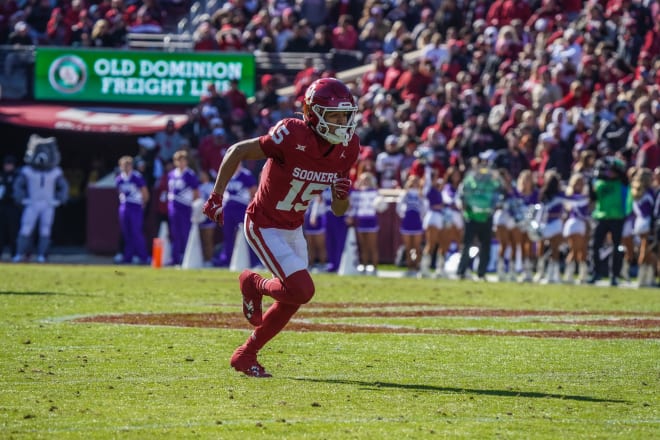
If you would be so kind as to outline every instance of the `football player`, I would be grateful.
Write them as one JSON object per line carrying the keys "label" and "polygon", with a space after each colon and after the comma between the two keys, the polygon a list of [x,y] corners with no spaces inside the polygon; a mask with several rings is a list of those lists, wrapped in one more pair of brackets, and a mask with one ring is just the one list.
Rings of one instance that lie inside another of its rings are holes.
{"label": "football player", "polygon": [[[257,360],[258,351],[283,329],[300,306],[310,301],[316,290],[308,269],[307,247],[302,228],[305,211],[312,200],[330,186],[332,191],[331,210],[337,215],[343,215],[349,207],[348,195],[351,183],[347,176],[359,153],[359,137],[355,136],[357,107],[356,100],[344,83],[334,78],[322,78],[313,82],[305,92],[302,119],[286,118],[279,121],[263,136],[237,142],[229,148],[220,166],[214,189],[203,208],[205,214],[219,224],[223,223],[222,198],[227,183],[241,160],[266,159],[256,194],[246,211],[244,231],[248,242],[265,266],[274,276],[269,279],[249,270],[243,271],[238,278],[243,298],[243,312],[248,321],[256,328],[246,342],[235,350],[230,363],[233,368],[251,377],[271,377]],[[262,315],[262,299],[264,295],[274,298],[272,306]]]}

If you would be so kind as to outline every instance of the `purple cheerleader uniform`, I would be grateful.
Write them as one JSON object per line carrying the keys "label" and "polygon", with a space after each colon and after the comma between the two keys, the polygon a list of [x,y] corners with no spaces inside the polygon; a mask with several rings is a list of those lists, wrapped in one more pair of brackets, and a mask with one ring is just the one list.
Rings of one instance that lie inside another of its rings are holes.
{"label": "purple cheerleader uniform", "polygon": [[192,204],[195,190],[199,188],[199,181],[195,173],[189,167],[182,171],[177,167],[168,173],[168,212],[171,243],[172,263],[176,265],[181,264],[191,226]]}
{"label": "purple cheerleader uniform", "polygon": [[325,221],[326,229],[326,245],[327,259],[328,263],[327,268],[327,272],[335,272],[338,270],[346,239],[348,229],[346,222],[346,216],[336,216],[330,208],[332,197],[330,188],[327,188],[322,194],[326,207]]}
{"label": "purple cheerleader uniform", "polygon": [[377,232],[379,228],[378,223],[378,217],[375,204],[378,193],[378,189],[372,188],[368,189],[353,190],[350,195],[350,211],[349,216],[355,218],[355,227],[357,232]]}
{"label": "purple cheerleader uniform", "polygon": [[[322,235],[326,233],[325,217],[326,209],[324,202],[320,197],[314,197],[310,202],[309,206],[305,214],[303,228],[303,230],[306,235]],[[312,217],[314,220],[312,223]]]}
{"label": "purple cheerleader uniform", "polygon": [[423,231],[422,219],[426,211],[425,202],[419,191],[415,189],[411,190],[406,190],[400,197],[397,203],[397,213],[401,219],[400,232],[403,235],[410,235],[421,234]]}
{"label": "purple cheerleader uniform", "polygon": [[633,234],[639,236],[645,236],[652,232],[652,217],[654,205],[654,198],[653,191],[649,189],[643,194],[641,198],[637,200],[633,200],[632,211],[634,215],[633,226]]}
{"label": "purple cheerleader uniform", "polygon": [[[218,260],[218,265],[222,267],[228,267],[231,261],[237,233],[243,233],[237,229],[239,224],[244,222],[245,213],[248,205],[251,200],[250,189],[256,186],[257,182],[253,174],[247,168],[241,168],[232,177],[227,184],[223,197],[223,247]],[[251,249],[250,251],[250,259],[253,266],[257,263],[258,259]]]}
{"label": "purple cheerleader uniform", "polygon": [[134,170],[130,175],[121,172],[116,178],[115,181],[119,194],[119,218],[122,235],[124,239],[123,262],[128,263],[132,262],[133,257],[136,256],[144,263],[148,260],[143,229],[143,221],[144,217],[142,189],[146,184],[144,179],[140,173]]}

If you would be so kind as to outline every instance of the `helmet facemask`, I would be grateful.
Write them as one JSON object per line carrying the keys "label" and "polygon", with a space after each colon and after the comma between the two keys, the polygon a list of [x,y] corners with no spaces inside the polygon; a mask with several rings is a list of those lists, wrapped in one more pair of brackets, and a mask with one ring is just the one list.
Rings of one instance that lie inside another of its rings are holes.
{"label": "helmet facemask", "polygon": [[[354,97],[344,83],[334,78],[322,78],[313,82],[307,89],[305,93],[303,115],[306,122],[324,139],[330,143],[348,145],[355,131],[357,124],[356,114],[358,108]],[[341,118],[328,117],[331,112],[342,112],[346,114],[346,120],[336,121]]]}
{"label": "helmet facemask", "polygon": [[[309,106],[308,110],[314,113],[318,122],[314,127],[317,133],[331,144],[342,144],[346,146],[354,134],[357,124],[356,114],[357,112],[357,107],[351,103],[347,102],[343,102],[336,107],[327,107],[316,104]],[[326,120],[326,115],[331,112],[343,112],[347,114],[347,120],[345,124],[338,124],[332,123]]]}

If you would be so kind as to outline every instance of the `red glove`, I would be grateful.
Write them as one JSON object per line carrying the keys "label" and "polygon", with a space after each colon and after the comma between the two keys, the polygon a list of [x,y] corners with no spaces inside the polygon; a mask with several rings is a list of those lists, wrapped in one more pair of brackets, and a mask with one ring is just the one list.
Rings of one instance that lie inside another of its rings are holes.
{"label": "red glove", "polygon": [[332,190],[335,198],[341,200],[345,200],[348,196],[352,183],[350,179],[346,178],[336,178],[332,185]]}
{"label": "red glove", "polygon": [[223,225],[222,198],[222,195],[212,192],[208,199],[203,206],[203,212],[208,218],[212,220],[216,223],[221,226]]}

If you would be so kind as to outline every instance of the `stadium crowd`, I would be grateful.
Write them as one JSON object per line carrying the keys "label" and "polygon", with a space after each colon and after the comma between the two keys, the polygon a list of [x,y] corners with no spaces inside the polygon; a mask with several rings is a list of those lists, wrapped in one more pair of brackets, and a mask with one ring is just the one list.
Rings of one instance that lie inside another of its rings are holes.
{"label": "stadium crowd", "polygon": [[[644,268],[641,284],[655,283],[655,206],[660,180],[660,1],[602,0],[339,1],[235,0],[217,3],[195,22],[195,50],[324,53],[332,49],[361,51],[370,62],[367,72],[348,83],[359,101],[360,114],[357,131],[364,147],[352,174],[356,208],[346,219],[357,227],[361,270],[375,272],[377,248],[367,230],[358,229],[360,216],[374,216],[383,206],[372,194],[374,189],[402,191],[397,210],[402,219],[403,258],[410,273],[428,276],[433,265],[441,277],[444,258],[461,244],[446,237],[460,237],[464,227],[460,186],[467,171],[480,164],[494,170],[504,189],[493,207],[492,228],[500,247],[496,266],[499,279],[506,279],[559,281],[560,255],[569,244],[570,254],[560,256],[566,279],[594,280],[601,270],[598,264],[586,269],[589,239],[594,233],[593,217],[600,216],[593,181],[614,168],[623,170],[621,181],[632,191],[625,204],[621,243],[624,253],[620,271],[616,263],[611,271],[629,277],[629,267]],[[284,97],[278,88],[289,85],[283,75],[262,75],[254,101],[247,98],[234,82],[229,90],[219,91],[210,86],[198,105],[189,111],[189,122],[178,130],[169,126],[149,140],[142,139],[135,162],[156,199],[168,186],[163,182],[176,151],[187,150],[190,168],[212,181],[225,148],[238,139],[261,134],[279,120],[299,113],[306,86],[319,77],[337,75],[333,70],[320,71],[311,64],[293,79],[294,95]],[[27,33],[33,43],[122,47],[126,32],[149,29],[163,18],[163,7],[155,0],[134,3],[115,0],[88,5],[79,0],[53,4],[47,0],[16,5],[12,0],[3,1],[0,10],[8,43],[15,43],[17,34]],[[336,271],[346,228],[344,219],[335,231],[318,229],[324,203],[317,203],[308,226],[312,263],[327,263],[327,270]],[[247,163],[244,168],[258,179],[261,163]],[[89,37],[73,30],[79,24],[89,30]],[[327,243],[312,235],[324,235]]]}

